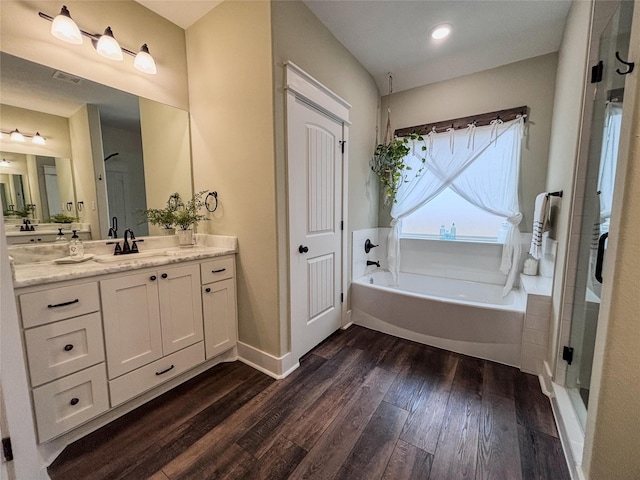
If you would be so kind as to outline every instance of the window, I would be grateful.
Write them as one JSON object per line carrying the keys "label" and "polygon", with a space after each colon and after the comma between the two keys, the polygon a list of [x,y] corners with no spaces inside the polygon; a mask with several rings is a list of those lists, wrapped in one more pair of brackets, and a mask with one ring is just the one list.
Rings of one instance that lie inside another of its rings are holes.
{"label": "window", "polygon": [[456,240],[484,241],[503,240],[500,235],[505,221],[504,217],[494,215],[475,206],[457,194],[450,188],[446,188],[439,195],[416,211],[403,219],[401,235],[405,237],[412,237],[419,236],[436,239],[442,238],[440,230],[443,225],[447,233],[451,231],[452,223],[456,228]]}

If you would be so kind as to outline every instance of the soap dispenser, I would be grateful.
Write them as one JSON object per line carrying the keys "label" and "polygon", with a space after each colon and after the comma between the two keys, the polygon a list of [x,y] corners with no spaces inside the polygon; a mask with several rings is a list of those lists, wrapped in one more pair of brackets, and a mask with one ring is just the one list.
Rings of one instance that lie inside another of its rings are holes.
{"label": "soap dispenser", "polygon": [[82,257],[84,254],[84,248],[82,242],[77,234],[77,230],[72,230],[73,234],[69,243],[69,253],[71,257]]}

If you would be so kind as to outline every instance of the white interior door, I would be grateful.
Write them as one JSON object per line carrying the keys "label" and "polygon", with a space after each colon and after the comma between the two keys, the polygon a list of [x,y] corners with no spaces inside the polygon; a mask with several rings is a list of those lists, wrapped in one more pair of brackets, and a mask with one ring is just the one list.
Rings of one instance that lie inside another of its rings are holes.
{"label": "white interior door", "polygon": [[342,161],[341,144],[343,137],[343,124],[301,101],[289,92],[287,112],[289,233],[290,263],[291,327],[292,352],[298,359],[341,326],[342,239],[341,223],[342,219]]}

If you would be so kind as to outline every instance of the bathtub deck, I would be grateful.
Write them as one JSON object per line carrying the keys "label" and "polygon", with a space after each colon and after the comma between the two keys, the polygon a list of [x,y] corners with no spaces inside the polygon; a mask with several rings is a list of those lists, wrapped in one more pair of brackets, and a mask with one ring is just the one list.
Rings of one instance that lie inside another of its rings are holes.
{"label": "bathtub deck", "polygon": [[219,365],[69,446],[48,470],[52,479],[122,478],[163,480],[216,478],[275,479],[300,478],[388,480],[419,479],[570,479],[547,398],[540,391],[537,378],[499,364],[451,353],[354,326],[336,334],[304,357],[300,368],[284,380],[276,381],[239,362]]}

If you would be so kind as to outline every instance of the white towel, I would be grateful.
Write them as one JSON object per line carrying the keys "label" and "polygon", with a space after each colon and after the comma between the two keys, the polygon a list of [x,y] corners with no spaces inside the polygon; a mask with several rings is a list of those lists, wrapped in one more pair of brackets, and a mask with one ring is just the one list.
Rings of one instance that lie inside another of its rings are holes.
{"label": "white towel", "polygon": [[542,258],[542,235],[547,227],[547,223],[549,204],[549,196],[548,192],[543,192],[536,197],[534,211],[534,216],[531,245],[529,253],[533,258],[538,260]]}

